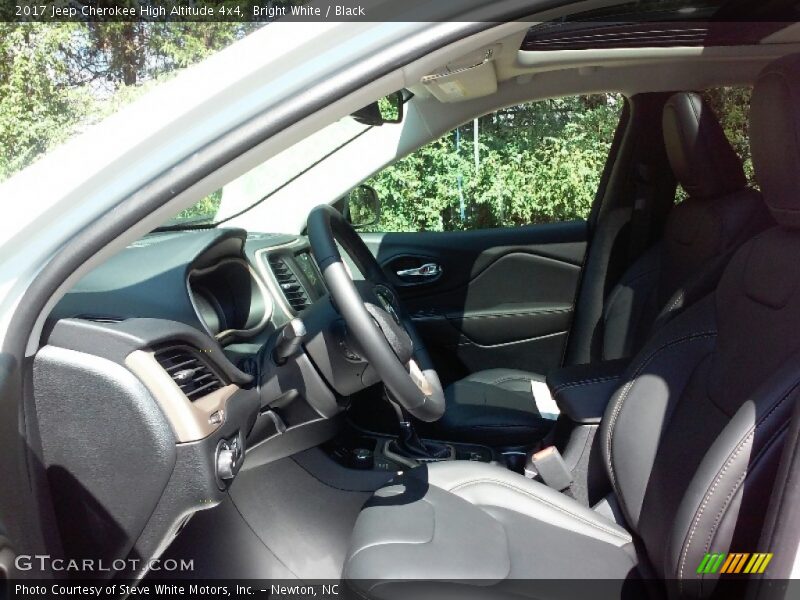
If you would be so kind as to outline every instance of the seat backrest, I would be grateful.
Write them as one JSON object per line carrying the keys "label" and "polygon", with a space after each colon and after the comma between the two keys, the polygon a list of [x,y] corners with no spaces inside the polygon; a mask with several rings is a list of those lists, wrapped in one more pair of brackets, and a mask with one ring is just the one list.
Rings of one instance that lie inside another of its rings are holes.
{"label": "seat backrest", "polygon": [[735,249],[772,223],[758,192],[748,187],[741,161],[729,142],[713,111],[698,94],[682,92],[673,95],[665,104],[662,125],[667,156],[676,177],[690,197],[671,209],[666,222],[662,239],[630,266],[610,293],[604,307],[602,328],[601,360],[609,360],[633,355],[652,333],[655,321],[661,325],[688,305],[715,287],[723,265]]}
{"label": "seat backrest", "polygon": [[641,540],[654,570],[674,585],[674,591],[685,597],[708,596],[716,587],[719,574],[697,574],[705,553],[770,552],[757,546],[793,406],[800,397],[800,273],[795,265],[800,243],[800,55],[773,62],[759,77],[752,96],[751,133],[754,167],[767,205],[778,224],[744,244],[727,264],[716,291],[684,311],[655,334],[633,360],[625,382],[612,399],[601,425],[601,445],[608,473],[625,519]]}

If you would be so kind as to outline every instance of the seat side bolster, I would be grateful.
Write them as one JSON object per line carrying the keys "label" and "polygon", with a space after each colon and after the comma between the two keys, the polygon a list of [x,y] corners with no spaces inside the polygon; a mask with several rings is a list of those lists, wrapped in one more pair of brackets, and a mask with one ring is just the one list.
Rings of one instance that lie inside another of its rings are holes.
{"label": "seat side bolster", "polygon": [[499,507],[509,510],[621,547],[632,543],[632,537],[627,530],[573,499],[538,482],[530,480],[499,466],[465,461],[429,465],[427,471],[428,483],[465,499],[474,505]]}
{"label": "seat side bolster", "polygon": [[780,452],[793,407],[800,397],[800,380],[797,376],[796,366],[800,356],[795,356],[748,401],[740,408],[706,454],[686,493],[676,516],[667,557],[667,574],[678,579],[681,592],[701,597],[703,581],[715,580],[720,574],[697,574],[695,570],[706,553],[737,551],[761,552],[757,540],[744,537],[759,532],[758,527],[741,527],[745,523],[764,514],[774,478]]}
{"label": "seat side bolster", "polygon": [[[660,439],[655,433],[662,430],[668,420],[674,406],[678,401],[695,365],[712,350],[716,334],[716,317],[713,299],[709,298],[687,310],[683,318],[669,323],[653,337],[632,362],[627,372],[620,381],[621,385],[608,405],[598,433],[607,472],[617,498],[630,526],[637,531],[643,501]],[[655,432],[645,439],[639,434],[643,431]]]}

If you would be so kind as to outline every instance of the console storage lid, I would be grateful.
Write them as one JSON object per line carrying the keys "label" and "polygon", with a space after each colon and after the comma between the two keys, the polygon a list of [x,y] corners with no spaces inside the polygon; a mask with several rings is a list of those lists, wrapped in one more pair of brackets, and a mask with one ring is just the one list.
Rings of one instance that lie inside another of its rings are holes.
{"label": "console storage lid", "polygon": [[595,424],[599,423],[612,396],[622,383],[622,376],[629,363],[629,359],[619,359],[610,361],[564,367],[551,372],[547,377],[547,384],[554,399],[562,413],[575,423],[588,424]]}

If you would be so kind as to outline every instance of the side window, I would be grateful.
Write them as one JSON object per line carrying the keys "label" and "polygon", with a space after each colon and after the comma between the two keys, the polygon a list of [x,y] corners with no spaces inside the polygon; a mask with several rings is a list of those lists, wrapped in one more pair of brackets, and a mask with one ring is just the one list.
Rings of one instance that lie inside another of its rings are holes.
{"label": "side window", "polygon": [[533,102],[506,108],[479,118],[430,143],[364,182],[374,187],[381,200],[381,222],[365,230],[383,232],[472,230],[584,219],[588,217],[625,99],[616,94],[595,94]]}
{"label": "side window", "polygon": [[752,89],[748,87],[719,87],[704,91],[702,95],[712,108],[717,116],[729,140],[743,161],[746,176],[750,185],[755,186],[753,167],[751,158],[748,129],[750,102]]}
{"label": "side window", "polygon": [[[748,129],[750,102],[752,89],[748,87],[718,87],[708,89],[701,92],[703,99],[710,105],[721,125],[729,141],[743,162],[745,174],[749,185],[754,188],[758,188],[755,181],[749,142]],[[679,183],[675,195],[675,202],[679,203],[687,199],[688,195]]]}

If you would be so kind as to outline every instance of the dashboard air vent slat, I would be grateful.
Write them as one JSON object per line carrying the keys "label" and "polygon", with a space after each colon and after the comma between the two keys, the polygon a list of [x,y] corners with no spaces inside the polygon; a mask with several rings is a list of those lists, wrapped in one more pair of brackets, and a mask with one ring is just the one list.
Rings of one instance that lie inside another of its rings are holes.
{"label": "dashboard air vent slat", "polygon": [[171,346],[155,351],[155,359],[166,371],[181,390],[190,400],[194,400],[224,387],[223,381],[200,356],[199,351],[188,346]]}
{"label": "dashboard air vent slat", "polygon": [[291,269],[284,259],[281,256],[273,255],[268,258],[269,265],[275,277],[277,283],[289,305],[295,312],[299,312],[306,308],[310,303],[308,294]]}

